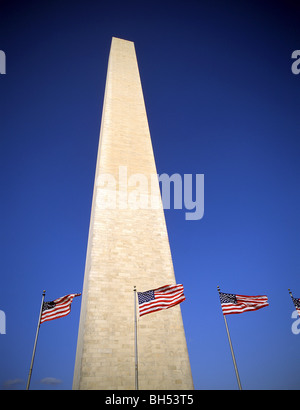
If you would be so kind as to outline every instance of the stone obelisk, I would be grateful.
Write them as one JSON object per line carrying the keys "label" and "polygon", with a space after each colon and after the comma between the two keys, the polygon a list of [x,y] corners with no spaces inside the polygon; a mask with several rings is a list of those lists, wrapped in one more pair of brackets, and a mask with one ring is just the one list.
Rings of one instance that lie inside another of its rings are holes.
{"label": "stone obelisk", "polygon": [[[110,51],[107,74],[94,187],[86,261],[73,385],[73,389],[135,389],[134,286],[141,292],[169,284],[176,284],[158,180],[136,56],[133,42],[113,37]],[[138,378],[140,389],[194,389],[180,308],[180,304],[169,309],[149,314],[138,319]]]}

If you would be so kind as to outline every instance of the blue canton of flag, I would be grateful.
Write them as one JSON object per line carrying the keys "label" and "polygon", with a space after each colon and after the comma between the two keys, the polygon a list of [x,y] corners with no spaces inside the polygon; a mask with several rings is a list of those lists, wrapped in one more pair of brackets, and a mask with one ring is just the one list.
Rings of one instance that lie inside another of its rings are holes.
{"label": "blue canton of flag", "polygon": [[154,290],[148,290],[150,291],[142,292],[138,292],[138,301],[139,305],[143,303],[145,303],[155,299],[154,294]]}
{"label": "blue canton of flag", "polygon": [[297,311],[299,316],[300,316],[300,299],[297,299],[292,296],[292,299],[295,307]]}
{"label": "blue canton of flag", "polygon": [[224,303],[232,303],[236,304],[237,302],[236,295],[234,294],[229,294],[220,292],[220,298],[221,304]]}
{"label": "blue canton of flag", "polygon": [[292,299],[294,303],[294,304],[297,309],[300,308],[300,300],[293,297],[292,298]]}

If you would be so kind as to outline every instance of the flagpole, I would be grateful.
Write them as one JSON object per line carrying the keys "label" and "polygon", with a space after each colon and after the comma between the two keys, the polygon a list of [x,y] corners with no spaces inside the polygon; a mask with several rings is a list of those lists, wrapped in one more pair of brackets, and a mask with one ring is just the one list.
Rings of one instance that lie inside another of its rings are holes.
{"label": "flagpole", "polygon": [[28,378],[26,388],[26,390],[29,390],[30,383],[33,366],[35,355],[36,348],[39,331],[40,325],[41,316],[42,312],[43,304],[45,296],[46,291],[44,290],[42,295],[42,299],[39,316],[38,322],[35,339],[32,357],[30,366]]}
{"label": "flagpole", "polygon": [[136,299],[136,286],[134,286],[134,315],[135,327],[134,325],[135,331],[135,390],[137,390],[139,389],[138,384],[138,354],[137,335],[137,318]]}
{"label": "flagpole", "polygon": [[[242,388],[241,384],[238,370],[236,362],[234,353],[232,344],[231,339],[227,322],[226,317],[222,311],[223,315],[226,329],[229,343],[232,356],[234,366],[237,380],[239,388],[239,390],[242,390]],[[220,294],[220,290],[219,286],[217,286],[219,294]]]}

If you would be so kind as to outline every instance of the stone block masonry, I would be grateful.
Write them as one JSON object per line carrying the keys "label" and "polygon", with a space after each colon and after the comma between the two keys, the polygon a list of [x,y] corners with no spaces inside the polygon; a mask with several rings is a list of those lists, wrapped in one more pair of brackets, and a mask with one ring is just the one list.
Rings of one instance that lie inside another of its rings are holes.
{"label": "stone block masonry", "polygon": [[[73,389],[98,389],[111,390],[135,388],[134,323],[133,286],[139,291],[144,291],[165,285],[176,283],[158,181],[151,195],[156,195],[159,205],[156,209],[101,209],[97,204],[97,197],[110,187],[97,186],[98,175],[106,173],[114,176],[118,180],[119,166],[126,166],[128,175],[139,173],[149,176],[157,173],[155,163],[137,61],[133,42],[119,39],[113,37],[109,58],[107,74],[91,213],[78,338],[73,385]],[[170,309],[146,315],[138,320],[139,388],[152,390],[163,389],[193,389],[193,384],[180,306],[178,305]]]}

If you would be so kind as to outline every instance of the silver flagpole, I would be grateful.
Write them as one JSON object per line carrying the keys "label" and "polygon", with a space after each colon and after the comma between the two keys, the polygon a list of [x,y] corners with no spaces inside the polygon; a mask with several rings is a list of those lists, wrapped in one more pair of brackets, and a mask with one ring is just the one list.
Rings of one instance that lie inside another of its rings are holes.
{"label": "silver flagpole", "polygon": [[[226,329],[229,342],[231,352],[234,366],[237,380],[239,388],[239,390],[242,390],[242,388],[239,375],[237,366],[234,353],[232,344],[231,339],[227,322],[226,317],[222,311],[223,315]],[[220,290],[219,286],[217,286],[219,294],[220,294]]]}
{"label": "silver flagpole", "polygon": [[135,390],[137,390],[139,389],[138,382],[138,354],[137,335],[137,318],[136,299],[136,286],[134,286],[134,311],[135,329]]}
{"label": "silver flagpole", "polygon": [[42,295],[42,299],[39,316],[38,322],[35,339],[33,351],[30,367],[27,383],[26,388],[26,390],[29,390],[30,383],[34,360],[36,348],[39,331],[40,325],[41,316],[42,312],[43,304],[45,296],[46,291],[44,290]]}

